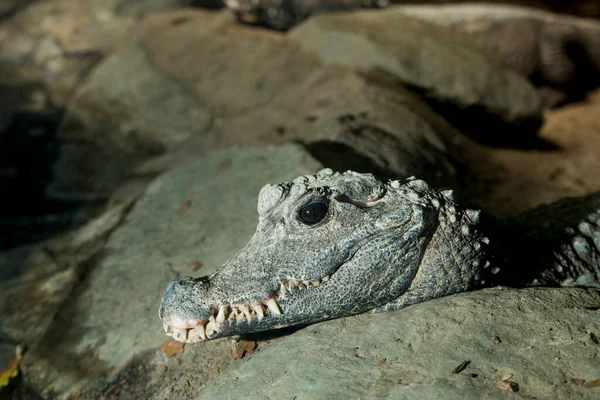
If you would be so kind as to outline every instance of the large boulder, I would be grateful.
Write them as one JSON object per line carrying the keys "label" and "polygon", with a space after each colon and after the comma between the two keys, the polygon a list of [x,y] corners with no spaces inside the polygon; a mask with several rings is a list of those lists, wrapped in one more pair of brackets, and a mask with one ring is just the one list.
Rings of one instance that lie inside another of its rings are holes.
{"label": "large boulder", "polygon": [[[344,65],[364,70],[381,69],[396,76],[401,81],[424,94],[450,119],[482,139],[495,140],[493,136],[510,126],[521,134],[535,135],[542,121],[542,110],[540,98],[535,88],[525,77],[503,67],[466,40],[450,35],[448,31],[433,24],[398,13],[383,11],[359,11],[348,13],[317,15],[290,31],[289,36],[302,44],[303,48],[313,51],[327,64]],[[500,123],[501,129],[493,128]]]}

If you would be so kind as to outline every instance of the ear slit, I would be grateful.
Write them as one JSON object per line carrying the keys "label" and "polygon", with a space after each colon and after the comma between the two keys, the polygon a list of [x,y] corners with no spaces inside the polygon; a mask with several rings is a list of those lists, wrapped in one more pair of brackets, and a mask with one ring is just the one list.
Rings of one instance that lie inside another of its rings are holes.
{"label": "ear slit", "polygon": [[381,198],[376,200],[370,201],[357,201],[352,199],[348,196],[344,194],[338,194],[334,196],[334,199],[338,201],[338,202],[347,203],[351,204],[359,208],[370,208],[376,205],[382,200]]}

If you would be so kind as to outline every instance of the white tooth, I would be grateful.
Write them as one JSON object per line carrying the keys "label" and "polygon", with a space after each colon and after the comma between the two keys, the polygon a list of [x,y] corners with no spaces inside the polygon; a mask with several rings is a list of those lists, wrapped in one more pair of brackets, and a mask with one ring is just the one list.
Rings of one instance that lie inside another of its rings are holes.
{"label": "white tooth", "polygon": [[322,278],[322,282],[327,282],[330,278],[330,276],[328,275]]}
{"label": "white tooth", "polygon": [[236,319],[236,318],[238,314],[238,310],[234,308],[232,308],[232,312],[230,314],[228,318],[229,319],[231,320]]}
{"label": "white tooth", "polygon": [[171,329],[170,325],[166,324],[168,323],[163,323],[163,327],[166,333],[169,334],[171,333]]}
{"label": "white tooth", "polygon": [[279,297],[285,297],[288,291],[285,284],[283,283],[281,283],[280,288],[278,292]]}
{"label": "white tooth", "polygon": [[248,306],[244,305],[241,305],[240,308],[241,311],[246,315],[247,319],[251,319],[251,314],[249,309]]}
{"label": "white tooth", "polygon": [[236,322],[241,322],[245,320],[245,317],[243,313],[238,313],[240,314],[237,314],[236,318]]}
{"label": "white tooth", "polygon": [[196,326],[195,330],[203,340],[207,340],[205,339],[207,338],[205,329],[204,324],[200,323],[200,324]]}
{"label": "white tooth", "polygon": [[227,306],[220,306],[218,314],[216,318],[216,322],[219,324],[222,324],[225,320],[225,314],[227,310]]}
{"label": "white tooth", "polygon": [[304,285],[306,285],[308,287],[310,285],[311,281],[309,280],[303,280]]}
{"label": "white tooth", "polygon": [[320,284],[320,280],[314,280],[310,282],[313,284],[311,285],[315,286],[319,286]]}
{"label": "white tooth", "polygon": [[216,320],[214,315],[211,315],[209,318],[210,323],[214,326],[216,326]]}
{"label": "white tooth", "polygon": [[207,338],[211,338],[210,337],[215,335],[216,333],[217,332],[215,327],[211,325],[210,327],[209,324],[207,324],[205,330],[206,328],[206,334]]}
{"label": "white tooth", "polygon": [[255,304],[251,306],[253,310],[257,315],[260,321],[264,316],[262,305],[258,304]]}
{"label": "white tooth", "polygon": [[290,279],[288,282],[288,286],[291,287],[297,287],[299,285],[299,281],[298,281],[294,279]]}
{"label": "white tooth", "polygon": [[276,300],[272,298],[268,300],[267,299],[266,305],[272,313],[279,315],[281,315],[282,314],[277,302],[276,301]]}

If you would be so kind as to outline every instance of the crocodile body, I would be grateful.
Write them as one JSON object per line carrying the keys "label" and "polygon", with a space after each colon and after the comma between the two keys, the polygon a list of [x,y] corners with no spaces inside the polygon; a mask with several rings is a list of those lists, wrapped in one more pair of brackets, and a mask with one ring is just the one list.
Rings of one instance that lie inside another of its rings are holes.
{"label": "crocodile body", "polygon": [[325,169],[315,175],[299,177],[292,182],[265,186],[259,194],[258,205],[259,220],[256,231],[248,244],[213,274],[199,278],[183,277],[171,283],[164,294],[159,313],[167,333],[178,341],[194,342],[315,322],[363,313],[394,310],[416,303],[452,294],[496,285],[525,286],[598,286],[600,279],[600,194],[578,199],[570,199],[536,209],[511,221],[495,221],[476,210],[460,207],[454,200],[451,192],[432,189],[424,181],[412,178],[405,181],[381,182],[372,175],[348,171],[342,174]]}

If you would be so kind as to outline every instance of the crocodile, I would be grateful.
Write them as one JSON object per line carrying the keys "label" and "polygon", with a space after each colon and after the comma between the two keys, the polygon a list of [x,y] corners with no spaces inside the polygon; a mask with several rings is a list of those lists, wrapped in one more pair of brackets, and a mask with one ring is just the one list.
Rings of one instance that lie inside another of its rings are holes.
{"label": "crocodile", "polygon": [[324,169],[313,175],[302,176],[290,182],[263,186],[258,197],[258,226],[248,244],[212,274],[198,278],[182,277],[170,283],[163,296],[158,313],[166,333],[177,341],[190,343],[299,325],[364,313],[396,310],[417,303],[458,293],[494,286],[526,287],[531,286],[563,287],[568,286],[600,287],[600,193],[566,199],[534,209],[512,219],[498,220],[474,207],[461,207],[451,190],[434,189],[422,180],[411,177],[405,180],[380,181],[373,174],[350,171],[342,173]]}

